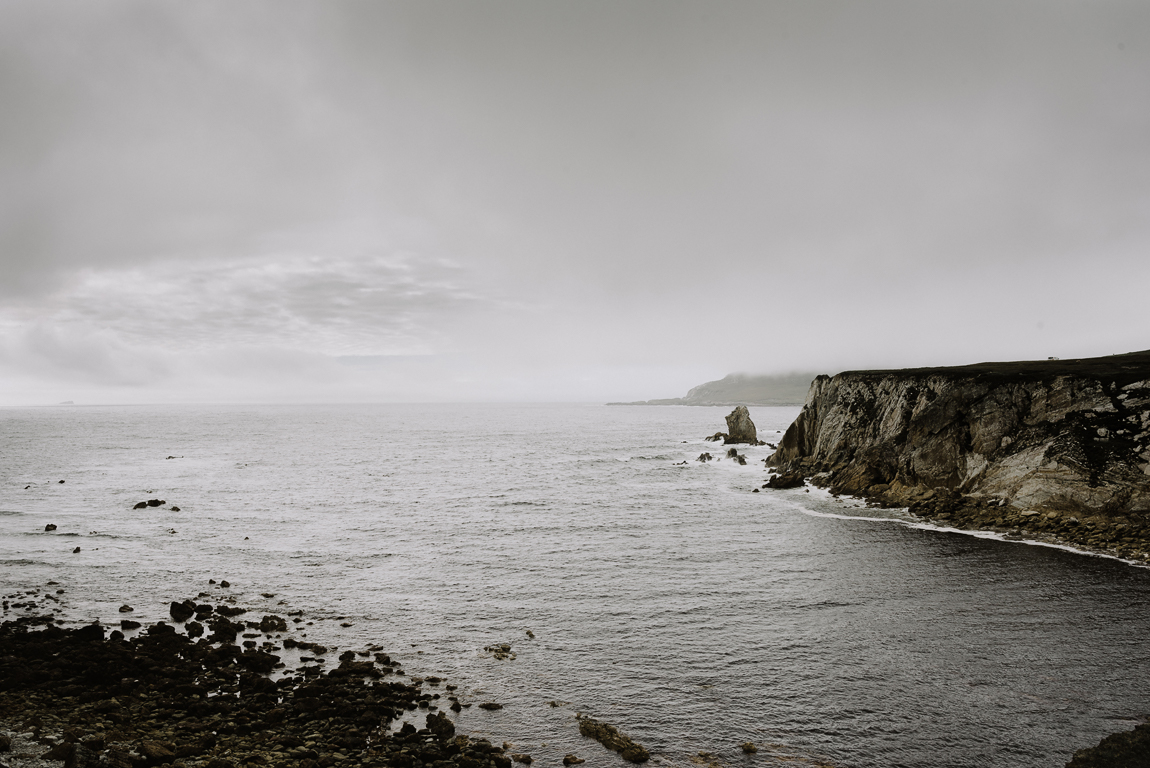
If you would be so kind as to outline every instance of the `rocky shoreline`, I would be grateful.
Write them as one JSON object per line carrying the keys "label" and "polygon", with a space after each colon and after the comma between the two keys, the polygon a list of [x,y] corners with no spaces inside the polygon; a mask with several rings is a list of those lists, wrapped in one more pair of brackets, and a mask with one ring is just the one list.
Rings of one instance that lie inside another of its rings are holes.
{"label": "rocky shoreline", "polygon": [[[323,661],[328,648],[289,637],[285,618],[270,614],[255,620],[239,618],[244,610],[186,602],[172,604],[173,618],[184,615],[189,604],[211,633],[197,641],[194,636],[206,628],[186,615],[183,634],[172,624],[160,621],[127,637],[122,629],[110,631],[98,624],[63,630],[51,616],[27,616],[0,623],[0,731],[0,760],[11,768],[58,767],[150,768],[164,764],[180,768],[242,768],[249,765],[282,768],[326,768],[352,766],[511,768],[512,758],[501,745],[455,733],[455,725],[440,708],[458,711],[471,705],[454,695],[455,687],[436,677],[408,677],[380,646],[343,652],[329,671]],[[308,653],[299,667],[289,670],[274,652],[292,644]],[[402,717],[424,724],[419,728],[406,721],[397,731],[391,725]],[[126,618],[121,624],[129,632],[140,625]],[[513,755],[517,762],[531,763],[529,755]]]}

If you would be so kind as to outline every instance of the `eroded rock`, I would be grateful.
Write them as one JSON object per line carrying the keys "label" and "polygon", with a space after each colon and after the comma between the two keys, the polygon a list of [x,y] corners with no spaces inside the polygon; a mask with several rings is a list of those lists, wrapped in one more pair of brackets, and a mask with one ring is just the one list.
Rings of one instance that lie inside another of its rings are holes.
{"label": "eroded rock", "polygon": [[746,406],[740,405],[735,408],[725,419],[728,427],[727,434],[724,440],[724,444],[737,444],[742,443],[754,445],[758,445],[757,431]]}
{"label": "eroded rock", "polygon": [[621,732],[614,726],[587,716],[578,715],[579,729],[581,734],[599,741],[604,747],[617,752],[625,759],[631,762],[638,763],[648,761],[650,756],[646,749]]}

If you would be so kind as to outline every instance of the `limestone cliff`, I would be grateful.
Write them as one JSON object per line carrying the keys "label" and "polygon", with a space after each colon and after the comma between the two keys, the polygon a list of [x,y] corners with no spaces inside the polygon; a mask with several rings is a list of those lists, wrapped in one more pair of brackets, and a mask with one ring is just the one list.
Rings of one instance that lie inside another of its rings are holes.
{"label": "limestone cliff", "polygon": [[943,493],[1017,510],[1112,516],[1150,511],[1150,351],[1092,359],[979,364],[965,367],[847,372],[814,380],[800,416],[790,427],[768,464],[788,473],[802,473],[839,492],[865,495],[894,503],[910,503]]}

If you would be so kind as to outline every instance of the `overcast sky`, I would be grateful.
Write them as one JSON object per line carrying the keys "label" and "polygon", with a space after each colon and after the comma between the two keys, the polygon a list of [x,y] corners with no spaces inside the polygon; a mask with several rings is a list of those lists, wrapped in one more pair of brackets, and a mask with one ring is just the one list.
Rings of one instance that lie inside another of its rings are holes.
{"label": "overcast sky", "polygon": [[55,402],[462,400],[604,400],[670,397],[731,372],[772,373],[971,363],[984,360],[1102,355],[1150,347],[1150,2],[1130,2],[817,2],[590,2],[113,1],[0,0],[0,404]]}

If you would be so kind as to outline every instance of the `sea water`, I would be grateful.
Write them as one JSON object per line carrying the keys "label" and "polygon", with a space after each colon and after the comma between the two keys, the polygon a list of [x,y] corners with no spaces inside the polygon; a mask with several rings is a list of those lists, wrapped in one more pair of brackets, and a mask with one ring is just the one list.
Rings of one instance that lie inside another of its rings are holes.
{"label": "sea water", "polygon": [[[39,589],[65,623],[166,620],[169,600],[217,602],[231,595],[258,616],[304,611],[295,633],[342,650],[382,644],[410,677],[435,675],[456,683],[463,703],[499,702],[503,710],[466,709],[454,718],[462,732],[490,737],[551,766],[573,751],[591,768],[622,765],[621,758],[578,734],[577,712],[610,722],[650,749],[655,765],[1053,766],[1112,731],[1130,729],[1150,708],[1150,571],[1103,558],[931,529],[899,510],[878,512],[814,489],[761,490],[768,447],[740,447],[747,465],[725,458],[726,448],[702,438],[724,428],[725,408],[570,405],[346,405],[0,408],[0,584],[5,595]],[[798,408],[751,408],[762,439],[776,443]],[[510,643],[515,658],[499,660],[484,648]],[[132,508],[150,497],[166,500],[164,507]],[[760,751],[746,756],[738,746],[748,740]],[[722,459],[701,464],[702,451]]]}

